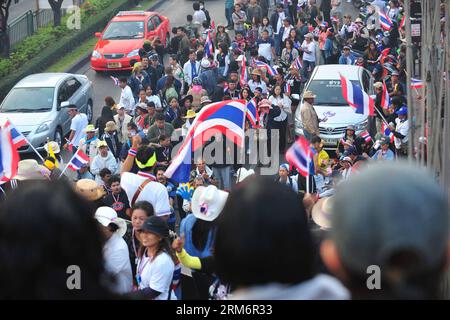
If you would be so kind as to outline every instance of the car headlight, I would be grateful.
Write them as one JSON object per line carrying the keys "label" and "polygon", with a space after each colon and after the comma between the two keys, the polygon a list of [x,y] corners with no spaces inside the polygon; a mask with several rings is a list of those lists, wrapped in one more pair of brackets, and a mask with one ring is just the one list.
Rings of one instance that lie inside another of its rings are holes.
{"label": "car headlight", "polygon": [[136,49],[132,51],[127,55],[128,58],[138,56],[139,54],[139,49]]}
{"label": "car headlight", "polygon": [[364,121],[355,125],[356,132],[357,131],[359,131],[366,130],[368,125],[368,121],[366,121],[368,120]]}
{"label": "car headlight", "polygon": [[48,121],[43,123],[37,128],[36,133],[39,133],[44,132],[49,130],[50,128],[51,121]]}
{"label": "car headlight", "polygon": [[92,57],[97,58],[97,59],[102,57],[100,53],[98,51],[94,50],[92,54]]}

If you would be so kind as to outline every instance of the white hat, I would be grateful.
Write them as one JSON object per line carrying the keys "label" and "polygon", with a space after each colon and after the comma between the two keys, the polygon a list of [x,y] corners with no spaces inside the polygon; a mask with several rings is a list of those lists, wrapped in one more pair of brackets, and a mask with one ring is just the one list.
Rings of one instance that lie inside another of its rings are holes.
{"label": "white hat", "polygon": [[117,233],[122,237],[124,236],[127,230],[127,226],[125,220],[121,219],[123,218],[118,218],[117,213],[115,210],[109,207],[104,206],[98,208],[95,214],[95,219],[102,225],[106,227],[110,224],[113,223],[117,225],[119,229],[115,232]]}
{"label": "white hat", "polygon": [[208,221],[214,221],[220,214],[224,206],[228,196],[228,192],[223,191],[212,185],[206,187],[201,186],[196,189],[193,195],[192,200],[192,212],[196,218],[201,220]]}
{"label": "white hat", "polygon": [[237,178],[236,183],[240,183],[241,182],[250,176],[255,174],[254,170],[252,169],[247,170],[246,168],[242,167],[238,169],[236,175]]}
{"label": "white hat", "polygon": [[53,141],[50,141],[44,145],[44,148],[47,153],[48,153],[49,149],[48,151],[48,146],[50,145],[52,149],[55,154],[60,153],[60,148],[57,142]]}
{"label": "white hat", "polygon": [[39,165],[37,161],[33,159],[27,159],[19,161],[17,175],[13,179],[20,180],[49,180],[50,175],[50,171],[46,167]]}
{"label": "white hat", "polygon": [[243,59],[244,55],[239,55],[237,59],[236,58],[236,62],[241,62]]}
{"label": "white hat", "polygon": [[211,67],[210,66],[210,63],[208,59],[202,59],[201,63],[201,67],[206,69],[207,68]]}
{"label": "white hat", "polygon": [[312,217],[313,221],[323,229],[330,229],[331,227],[332,202],[332,198],[330,197],[328,198],[324,198],[319,200],[314,206],[312,210]]}

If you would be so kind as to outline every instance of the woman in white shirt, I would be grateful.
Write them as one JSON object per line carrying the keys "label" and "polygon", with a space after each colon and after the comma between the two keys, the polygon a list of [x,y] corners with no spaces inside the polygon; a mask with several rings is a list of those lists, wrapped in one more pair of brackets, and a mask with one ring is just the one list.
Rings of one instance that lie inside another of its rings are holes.
{"label": "woman in white shirt", "polygon": [[309,75],[313,70],[316,64],[316,46],[313,40],[313,36],[310,32],[309,34],[305,35],[305,39],[300,48],[303,53],[303,71],[305,79],[309,79]]}
{"label": "woman in white shirt", "polygon": [[172,289],[172,280],[174,275],[176,258],[172,251],[171,247],[168,241],[169,233],[169,229],[167,224],[161,217],[153,216],[147,219],[138,231],[142,246],[137,263],[136,278],[138,286],[138,294],[142,295],[144,299],[159,300],[178,300]]}
{"label": "woman in white shirt", "polygon": [[248,82],[248,85],[252,93],[254,94],[255,89],[259,87],[260,87],[263,95],[267,94],[267,87],[266,83],[262,79],[262,74],[260,70],[258,69],[254,69],[251,74],[251,78],[252,77]]}
{"label": "woman in white shirt", "polygon": [[292,114],[291,107],[291,99],[287,95],[283,93],[280,85],[276,85],[274,88],[273,93],[269,98],[270,103],[279,107],[281,111],[280,115],[274,118],[274,121],[278,123],[280,135],[279,139],[280,143],[280,152],[284,152],[286,145],[286,139],[288,119],[288,114],[291,118]]}

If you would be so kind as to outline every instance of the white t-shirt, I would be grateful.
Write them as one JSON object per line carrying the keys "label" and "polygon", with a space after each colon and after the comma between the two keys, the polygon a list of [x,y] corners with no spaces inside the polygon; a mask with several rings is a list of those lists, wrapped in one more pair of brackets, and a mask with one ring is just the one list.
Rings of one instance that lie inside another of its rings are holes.
{"label": "white t-shirt", "polygon": [[103,253],[106,271],[116,277],[116,282],[112,290],[118,294],[123,294],[131,292],[133,288],[133,278],[129,255],[128,247],[125,241],[119,234],[115,233],[106,243],[103,249]]}
{"label": "white t-shirt", "polygon": [[[146,185],[137,198],[136,201],[147,201],[151,203],[154,209],[156,216],[161,216],[170,215],[171,212],[168,193],[166,187],[160,183],[155,181],[152,181]],[[140,173],[136,174],[128,172],[122,174],[121,179],[121,187],[126,193],[130,203],[131,204],[133,198],[136,192],[139,187],[144,181],[148,179],[144,174]]]}
{"label": "white t-shirt", "polygon": [[205,14],[202,10],[197,10],[199,11],[195,11],[193,15],[193,23],[201,26],[203,22],[207,20],[207,18]]}
{"label": "white t-shirt", "polygon": [[304,52],[303,56],[303,60],[305,60],[311,62],[315,62],[316,60],[316,48],[314,43],[312,40],[308,45],[306,41],[305,40],[302,44],[302,48],[303,48],[309,51],[311,53],[308,53]]}
{"label": "white t-shirt", "polygon": [[394,143],[396,148],[399,149],[401,148],[402,143],[406,143],[408,142],[409,122],[408,120],[403,121],[403,122],[398,118],[395,119],[396,127],[396,131],[401,134],[405,136],[406,137],[402,139],[395,137],[394,139]]}
{"label": "white t-shirt", "polygon": [[156,95],[151,95],[153,96],[147,96],[146,98],[147,102],[154,102],[156,110],[157,109],[161,109],[162,107],[160,98]]}
{"label": "white t-shirt", "polygon": [[[139,275],[141,281],[139,285],[139,289],[149,288],[162,293],[154,299],[157,300],[168,300],[169,291],[171,287],[175,266],[171,258],[167,253],[164,252],[157,255],[153,261],[149,261],[151,259],[144,254],[143,258],[138,260],[137,267],[137,275]],[[178,300],[175,294],[172,290],[171,296],[171,300]]]}
{"label": "white t-shirt", "polygon": [[119,104],[124,106],[127,111],[134,111],[135,105],[135,101],[131,88],[127,85],[122,91],[121,93],[120,100]]}
{"label": "white t-shirt", "polygon": [[75,133],[73,137],[71,142],[73,146],[78,147],[81,139],[84,135],[83,129],[84,130],[88,125],[88,120],[86,114],[80,113],[74,117],[72,118],[70,130],[74,131]]}

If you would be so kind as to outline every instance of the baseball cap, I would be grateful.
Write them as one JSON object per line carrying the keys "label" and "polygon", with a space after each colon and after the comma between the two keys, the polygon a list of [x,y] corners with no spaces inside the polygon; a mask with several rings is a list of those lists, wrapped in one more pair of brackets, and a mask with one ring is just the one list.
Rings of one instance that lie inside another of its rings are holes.
{"label": "baseball cap", "polygon": [[140,227],[139,231],[144,232],[150,232],[158,235],[165,238],[169,237],[169,228],[166,222],[162,218],[155,216],[151,216],[145,220],[144,224]]}
{"label": "baseball cap", "polygon": [[377,163],[372,165],[358,174],[351,177],[337,189],[333,201],[332,228],[330,232],[331,238],[335,243],[342,263],[351,271],[360,274],[366,274],[367,266],[376,265],[386,272],[390,261],[396,254],[406,251],[413,251],[419,258],[421,263],[416,267],[427,270],[437,267],[446,257],[449,236],[447,202],[445,194],[436,182],[432,173],[402,161]]}
{"label": "baseball cap", "polygon": [[406,106],[404,104],[397,112],[396,110],[396,114],[399,115],[406,115],[408,114],[408,110]]}
{"label": "baseball cap", "polygon": [[390,143],[389,138],[385,136],[384,136],[380,138],[380,144],[383,145],[389,145]]}

